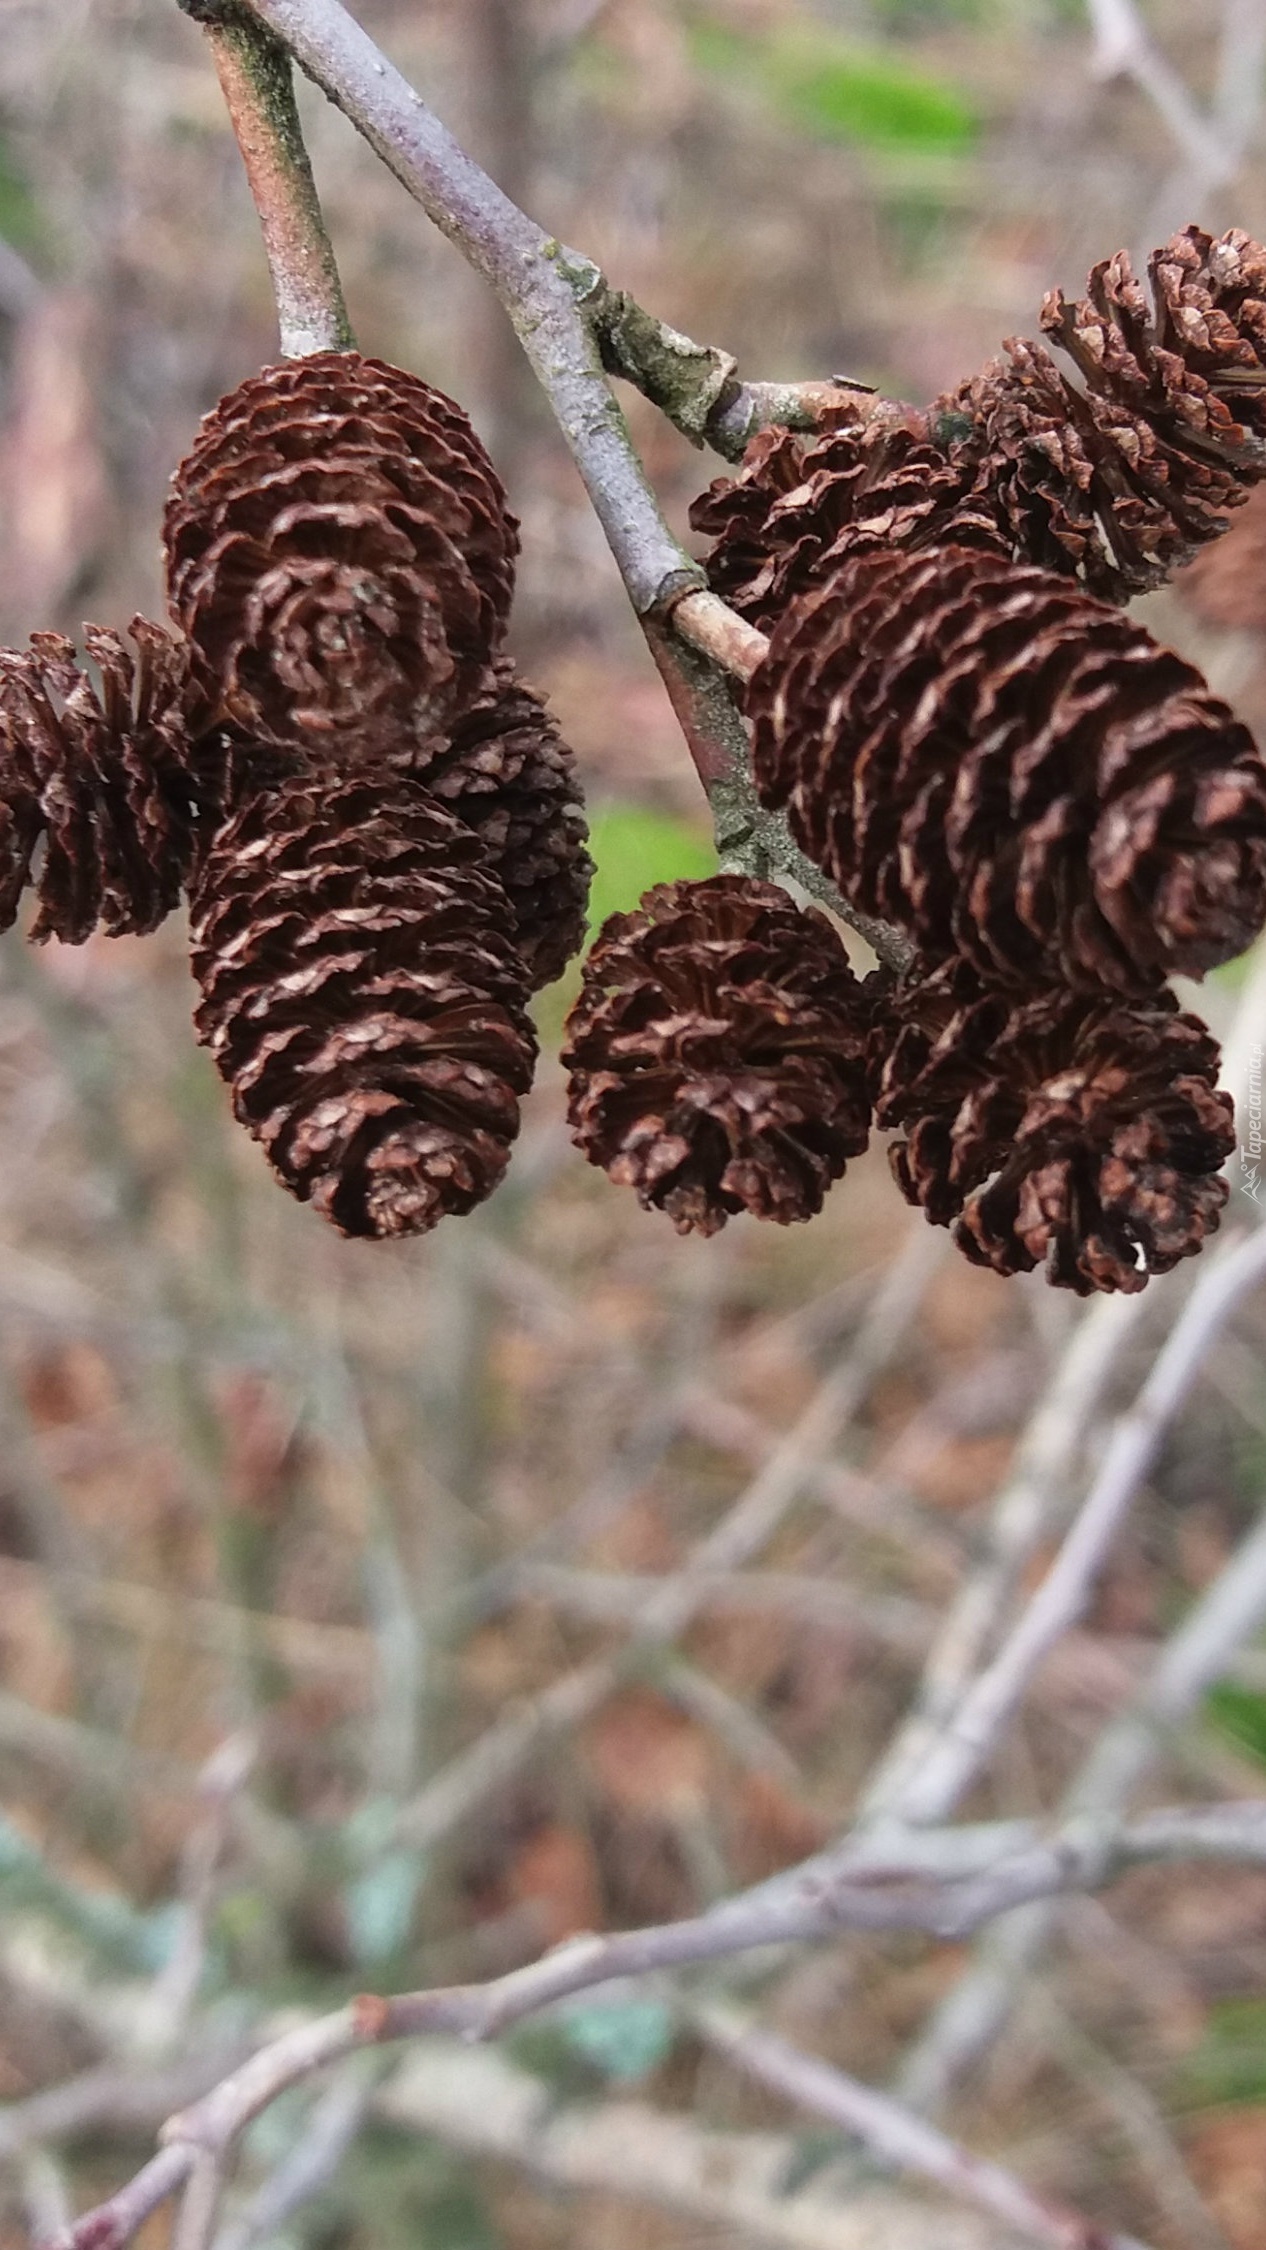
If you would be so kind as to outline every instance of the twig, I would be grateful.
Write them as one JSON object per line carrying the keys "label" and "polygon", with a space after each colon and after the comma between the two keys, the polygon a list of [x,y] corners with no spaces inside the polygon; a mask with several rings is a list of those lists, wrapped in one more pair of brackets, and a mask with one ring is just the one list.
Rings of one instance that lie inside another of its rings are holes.
{"label": "twig", "polygon": [[334,255],[322,214],[295,104],[289,58],[283,46],[247,16],[206,21],[204,26],[260,222],[278,316],[282,354],[299,358],[318,351],[350,349],[353,339]]}
{"label": "twig", "polygon": [[147,2036],[160,2051],[170,2051],[188,2026],[204,1971],[218,1868],[231,1830],[234,1804],[248,1781],[259,1747],[248,1733],[228,1737],[204,1763],[197,1784],[202,1810],[182,1850],[179,1886],[180,1915],[170,1953],[152,1987],[146,2013]]}
{"label": "twig", "polygon": [[112,2197],[77,2220],[65,2235],[57,2237],[40,2250],[100,2250],[124,2250],[154,2213],[180,2190],[193,2168],[196,2151],[186,2144],[162,2149],[149,2163]]}
{"label": "twig", "polygon": [[1266,1278],[1266,1230],[1241,1240],[1207,1266],[1131,1409],[1117,1424],[1099,1473],[1052,1566],[1000,1650],[963,1698],[937,1743],[903,1789],[900,1812],[906,1821],[943,1819],[978,1772],[1036,1670],[1056,1640],[1081,1615],[1098,1572],[1150,1466],[1165,1430],[1182,1404],[1218,1332],[1250,1292]]}
{"label": "twig", "polygon": [[225,2184],[225,2166],[219,2152],[196,2152],[186,2180],[172,2236],[172,2250],[208,2250],[213,2238]]}
{"label": "twig", "polygon": [[[791,2133],[713,2130],[652,2104],[624,2098],[597,2105],[560,2103],[553,2088],[498,2053],[423,2040],[384,2087],[377,2102],[378,2115],[413,2134],[425,2134],[486,2161],[516,2163],[557,2190],[629,2200],[663,2209],[680,2222],[674,2238],[693,2241],[701,2228],[725,2242],[766,2244],[773,2250],[929,2250],[933,2235],[927,2202],[887,2183],[865,2183],[842,2198],[817,2180],[788,2192],[800,2147]],[[935,2214],[934,2250],[1003,2250],[997,2227],[966,2209],[948,2208]]]}
{"label": "twig", "polygon": [[[1144,1776],[1164,1742],[1195,1709],[1210,1685],[1230,1669],[1237,1647],[1266,1618],[1266,1518],[1262,1519],[1194,1606],[1127,1711],[1119,1715],[1101,1737],[1064,1795],[1064,1811],[1069,1817],[1103,1821],[1115,1813]],[[922,2107],[939,2104],[954,2079],[997,2037],[1014,2004],[1026,1972],[1051,1930],[1052,1912],[1039,1904],[990,1935],[979,1959],[937,2012],[904,2067],[902,2089]],[[1192,1813],[1179,1823],[1189,1844],[1219,1833],[1217,1813]],[[1174,1832],[1163,1815],[1156,1815],[1151,1828],[1152,1848],[1164,1857]]]}
{"label": "twig", "polygon": [[1011,2172],[968,2151],[891,2099],[765,2030],[746,2024],[731,2011],[706,2005],[691,2010],[692,2020],[707,2042],[745,2076],[836,2125],[890,2165],[931,2182],[955,2198],[970,2202],[1047,2250],[1144,2250],[1135,2239],[1104,2229],[1086,2217],[1038,2197]]}
{"label": "twig", "polygon": [[1137,1330],[1148,1300],[1141,1294],[1102,1298],[1079,1322],[1021,1438],[1013,1468],[993,1506],[985,1553],[947,1612],[927,1661],[914,1710],[893,1738],[867,1786],[861,1808],[864,1818],[905,1817],[907,1798],[949,1726],[1028,1563],[1056,1513],[1066,1505],[1073,1468],[1122,1355]]}
{"label": "twig", "polygon": [[318,2194],[332,2177],[359,2136],[371,2112],[383,2065],[377,2061],[371,2074],[356,2065],[340,2074],[318,2099],[304,2121],[302,2131],[236,2217],[222,2225],[215,2239],[215,2250],[252,2250],[256,2243],[279,2232],[291,2215]]}
{"label": "twig", "polygon": [[383,2043],[440,2032],[484,2040],[566,1998],[604,1984],[850,1929],[919,1931],[955,1939],[1031,1900],[1104,1887],[1128,1867],[1163,1860],[1206,1859],[1266,1868],[1266,1802],[1250,1801],[1195,1810],[1176,1808],[1127,1823],[1078,1815],[1048,1835],[1024,1820],[909,1833],[886,1839],[859,1837],[691,1920],[571,1941],[543,1959],[485,1984],[440,1988],[389,1998],[364,1997],[328,2016],[298,2025],[271,2041],[163,2126],[164,2154],[118,2197],[78,2220],[58,2250],[117,2250],[131,2235],[119,2231],[121,2210],[133,2230],[188,2178],[199,2154],[221,2164],[247,2125],[281,2094],[332,2062]]}
{"label": "twig", "polygon": [[710,446],[728,460],[738,460],[756,431],[773,425],[810,432],[828,418],[849,414],[860,426],[877,411],[895,411],[866,387],[835,380],[797,383],[740,382],[734,356],[717,347],[698,344],[641,307],[627,292],[613,288],[597,268],[590,268],[592,278],[580,300],[609,372],[632,382],[692,443]]}
{"label": "twig", "polygon": [[1220,177],[1224,156],[1185,83],[1156,46],[1137,11],[1134,0],[1086,0],[1096,40],[1091,69],[1101,80],[1128,74],[1149,97],[1189,160],[1212,178]]}

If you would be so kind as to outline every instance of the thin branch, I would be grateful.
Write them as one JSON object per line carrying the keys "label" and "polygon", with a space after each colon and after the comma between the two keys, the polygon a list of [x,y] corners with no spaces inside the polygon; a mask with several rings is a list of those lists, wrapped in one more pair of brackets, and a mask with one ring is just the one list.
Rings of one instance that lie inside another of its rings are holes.
{"label": "thin branch", "polygon": [[197,2152],[185,2183],[172,2237],[172,2250],[208,2250],[213,2239],[226,2181],[225,2163],[219,2153]]}
{"label": "thin branch", "polygon": [[608,372],[632,382],[696,446],[709,445],[728,460],[738,461],[755,433],[771,425],[810,432],[828,418],[847,412],[861,425],[877,411],[900,412],[865,386],[834,379],[798,383],[740,382],[734,357],[718,347],[699,344],[644,309],[627,292],[613,288],[597,267],[590,267],[591,280],[580,296],[581,307],[595,335]]}
{"label": "thin branch", "polygon": [[1013,1467],[993,1506],[984,1553],[946,1613],[928,1659],[912,1712],[890,1742],[864,1793],[861,1810],[866,1819],[906,1817],[907,1791],[915,1791],[1011,1604],[1025,1568],[1052,1527],[1052,1519],[1068,1505],[1073,1469],[1122,1356],[1136,1334],[1147,1305],[1146,1293],[1104,1297],[1082,1316],[1020,1439]]}
{"label": "thin branch", "polygon": [[1149,1469],[1165,1432],[1184,1400],[1219,1332],[1245,1299],[1266,1277],[1266,1233],[1263,1229],[1229,1248],[1207,1265],[1131,1409],[1117,1425],[1097,1477],[1054,1562],[996,1656],[963,1697],[936,1744],[902,1791],[901,1812],[906,1821],[943,1819],[980,1770],[1033,1675],[1059,1636],[1081,1616],[1099,1571]]}
{"label": "thin branch", "polygon": [[379,2060],[372,2076],[355,2064],[326,2088],[305,2118],[302,2131],[238,2214],[219,2229],[214,2250],[252,2250],[256,2243],[278,2233],[291,2215],[320,2192],[337,2171],[359,2136],[371,2112],[382,2065]]}
{"label": "thin branch", "polygon": [[351,348],[353,339],[332,246],[323,218],[295,102],[289,58],[283,46],[249,18],[234,16],[203,23],[259,219],[278,316],[282,354],[293,357]]}
{"label": "thin branch", "polygon": [[830,2121],[895,2168],[931,2182],[949,2194],[977,2206],[1045,2250],[1144,2250],[1135,2238],[1108,2231],[1081,2214],[1049,2203],[1000,2166],[973,2154],[887,2096],[868,2087],[833,2066],[804,2053],[773,2033],[746,2024],[731,2011],[712,2006],[693,2009],[691,2017],[707,2042],[744,2075],[802,2108]]}
{"label": "thin branch", "polygon": [[1129,75],[1148,96],[1189,161],[1212,179],[1228,176],[1221,170],[1226,157],[1185,84],[1152,39],[1137,10],[1134,0],[1087,0],[1096,43],[1091,66],[1095,76],[1104,79]]}
{"label": "thin branch", "polygon": [[853,1840],[688,1921],[570,1941],[541,1960],[485,1984],[441,1988],[389,1998],[362,1997],[334,2014],[295,2026],[273,2040],[163,2127],[164,2152],[128,2189],[76,2222],[55,2250],[119,2250],[154,2209],[188,2181],[199,2156],[219,2167],[251,2121],[287,2090],[327,2065],[363,2049],[428,2033],[484,2040],[568,1997],[607,1983],[852,1930],[912,1930],[953,1940],[1029,1901],[1105,1887],[1129,1867],[1158,1861],[1209,1860],[1266,1868],[1266,1801],[1160,1812],[1130,1823],[1078,1815],[1050,1834],[1024,1820]]}
{"label": "thin branch", "polygon": [[[1194,1605],[1127,1710],[1118,1715],[1088,1755],[1062,1800],[1065,1817],[1101,1822],[1112,1818],[1144,1777],[1164,1745],[1197,1707],[1209,1687],[1231,1669],[1237,1648],[1266,1619],[1266,1519],[1262,1518]],[[996,2039],[1023,1987],[1025,1973],[1049,1936],[1053,1918],[1050,1908],[1037,1904],[990,1935],[980,1957],[933,2017],[903,2070],[902,2089],[921,2106],[936,2106],[945,2096],[953,2080]],[[1213,1809],[1177,1817],[1187,1849],[1215,1842],[1223,1823]],[[1170,1816],[1160,1814],[1149,1821],[1151,1851],[1167,1858],[1176,1833]]]}

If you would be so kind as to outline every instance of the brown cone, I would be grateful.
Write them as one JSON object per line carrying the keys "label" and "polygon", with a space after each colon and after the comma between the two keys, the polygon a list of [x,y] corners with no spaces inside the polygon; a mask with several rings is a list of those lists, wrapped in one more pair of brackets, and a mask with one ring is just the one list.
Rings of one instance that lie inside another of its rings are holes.
{"label": "brown cone", "polygon": [[513,908],[517,947],[533,991],[555,980],[582,944],[592,863],[585,848],[587,834],[575,761],[543,699],[517,677],[513,663],[501,657],[475,701],[454,723],[451,734],[423,746],[415,764],[427,790],[477,834]]}
{"label": "brown cone", "polygon": [[657,886],[636,911],[609,919],[586,963],[581,993],[569,1021],[563,1059],[572,1074],[568,1113],[577,1145],[616,1182],[633,1186],[643,1207],[665,1209],[680,1232],[715,1233],[740,1210],[786,1224],[818,1212],[829,1186],[867,1145],[869,1114],[865,1077],[869,1002],[831,925],[816,912],[801,912],[774,886],[737,875]]}
{"label": "brown cone", "polygon": [[351,352],[324,352],[267,368],[228,394],[205,420],[192,452],[176,473],[164,523],[170,602],[193,647],[197,682],[213,716],[256,738],[328,757],[391,755],[445,721],[476,688],[508,618],[518,531],[496,473],[461,407],[410,374]]}
{"label": "brown cone", "polygon": [[84,627],[84,648],[100,673],[100,690],[75,660],[74,644],[56,633],[34,634],[28,651],[0,651],[0,927],[11,926],[42,838],[44,855],[34,882],[40,904],[30,936],[80,944],[97,928],[110,935],[148,932],[177,904],[192,856],[193,835],[202,789],[182,713],[187,662],[184,646],[161,627],[138,616],[129,627],[135,658],[117,633],[92,624]]}
{"label": "brown cone", "polygon": [[821,582],[845,553],[871,542],[877,529],[895,546],[982,545],[1082,580],[1091,591],[1117,603],[1155,586],[1227,526],[1227,517],[1266,474],[1266,252],[1237,228],[1216,240],[1189,226],[1151,259],[1152,305],[1122,252],[1093,269],[1086,299],[1072,305],[1057,291],[1043,303],[1041,327],[1074,361],[1082,386],[1071,384],[1045,346],[1013,339],[978,375],[937,399],[927,411],[841,424],[812,439],[765,432],[752,442],[737,478],[716,483],[691,512],[693,525],[718,540],[708,563],[710,581],[741,612],[768,630],[791,596]]}
{"label": "brown cone", "polygon": [[1052,989],[1022,999],[983,985],[966,963],[954,962],[928,974],[916,970],[887,1001],[873,1040],[877,1124],[905,1133],[889,1150],[894,1175],[908,1201],[921,1205],[932,1223],[954,1226],[956,1241],[972,1261],[1008,1275],[1045,1266],[1048,1281],[1084,1296],[1097,1290],[1134,1292],[1196,1251],[1217,1227],[1228,1190],[1218,1171],[1235,1144],[1231,1097],[1216,1090],[1218,1047],[1204,1026],[1163,992],[1137,1002]]}
{"label": "brown cone", "polygon": [[788,612],[750,686],[755,785],[765,806],[785,806],[795,839],[858,908],[907,930],[930,960],[961,951],[986,977],[1011,984],[1062,978],[1074,986],[1143,991],[1174,972],[1196,976],[1243,950],[1266,920],[1266,767],[1250,735],[1192,668],[1124,616],[1050,574],[960,549],[921,555],[863,554]]}
{"label": "brown cone", "polygon": [[203,993],[194,1020],[232,1091],[235,1113],[262,1144],[282,1181],[347,1235],[384,1237],[425,1232],[447,1213],[464,1213],[489,1194],[505,1170],[536,1056],[521,967],[505,932],[508,905],[476,838],[414,783],[383,774],[335,783],[294,779],[248,798],[220,829],[200,868],[191,899],[192,963]]}
{"label": "brown cone", "polygon": [[973,463],[952,463],[945,447],[930,440],[924,416],[895,412],[864,421],[843,410],[812,441],[785,429],[762,431],[751,441],[735,478],[718,480],[690,509],[691,526],[716,540],[707,564],[710,586],[741,614],[764,631],[772,631],[793,598],[822,584],[851,554],[877,548],[918,548],[949,539],[1005,554],[1009,545],[987,505],[977,500],[978,471]]}

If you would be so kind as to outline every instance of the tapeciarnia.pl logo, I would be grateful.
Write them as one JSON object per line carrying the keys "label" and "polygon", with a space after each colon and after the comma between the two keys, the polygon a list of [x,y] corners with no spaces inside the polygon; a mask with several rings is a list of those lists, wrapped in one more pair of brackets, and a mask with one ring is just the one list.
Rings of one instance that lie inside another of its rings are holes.
{"label": "tapeciarnia.pl logo", "polygon": [[1256,1201],[1261,1201],[1264,1183],[1262,1176],[1262,1084],[1263,1046],[1253,1048],[1250,1056],[1247,1085],[1246,1132],[1241,1154],[1241,1185],[1243,1192]]}

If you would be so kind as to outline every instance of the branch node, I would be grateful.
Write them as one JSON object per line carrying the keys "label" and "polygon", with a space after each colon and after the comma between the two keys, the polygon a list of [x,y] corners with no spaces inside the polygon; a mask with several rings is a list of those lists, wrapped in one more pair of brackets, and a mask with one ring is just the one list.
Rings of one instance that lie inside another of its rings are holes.
{"label": "branch node", "polygon": [[358,2044],[370,2045],[377,2044],[387,2035],[391,2021],[391,2011],[389,2003],[382,1996],[366,1993],[355,1996],[350,2004],[354,2037]]}

